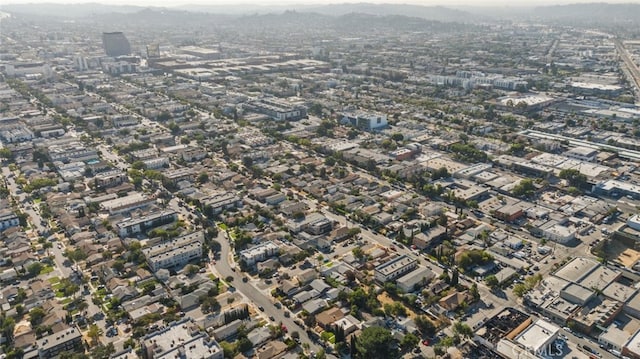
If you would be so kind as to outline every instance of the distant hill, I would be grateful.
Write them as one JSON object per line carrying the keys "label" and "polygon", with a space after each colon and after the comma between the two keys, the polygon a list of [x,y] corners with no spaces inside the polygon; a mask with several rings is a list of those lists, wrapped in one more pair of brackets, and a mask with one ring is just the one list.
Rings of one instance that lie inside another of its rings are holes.
{"label": "distant hill", "polygon": [[628,3],[624,4],[592,3],[587,4],[578,4],[535,7],[528,16],[532,19],[543,21],[566,21],[569,23],[611,23],[615,22],[640,23],[640,4],[632,4]]}
{"label": "distant hill", "polygon": [[256,14],[239,17],[237,21],[247,25],[274,29],[297,27],[303,29],[330,29],[347,32],[367,34],[386,29],[405,31],[418,31],[445,32],[468,29],[470,25],[455,23],[444,23],[437,21],[427,20],[422,18],[399,15],[375,15],[360,13],[351,13],[335,16],[308,12],[286,11],[282,13]]}
{"label": "distant hill", "polygon": [[[0,11],[16,14],[22,14],[50,18],[97,18],[104,15],[109,17],[119,14],[136,14],[146,10],[154,10],[144,14],[150,17],[146,20],[153,21],[160,17],[165,18],[176,16],[182,20],[188,18],[190,14],[199,19],[205,15],[222,15],[226,18],[235,17],[300,13],[320,15],[336,18],[358,14],[382,18],[389,17],[405,17],[445,23],[485,23],[502,20],[529,20],[537,22],[557,23],[569,25],[582,25],[627,26],[640,24],[640,4],[618,4],[596,3],[533,7],[521,6],[486,7],[456,7],[409,5],[405,4],[375,4],[362,2],[358,3],[329,4],[325,5],[276,5],[272,6],[244,4],[230,5],[184,5],[170,8],[127,5],[109,5],[97,3],[69,4],[46,3],[42,4],[0,4]],[[242,0],[248,2],[253,0]]]}
{"label": "distant hill", "polygon": [[438,21],[445,22],[474,22],[478,20],[477,16],[470,13],[441,6],[426,6],[402,4],[382,4],[360,3],[347,3],[343,4],[334,4],[314,7],[310,7],[304,10],[328,15],[337,16],[345,15],[351,13],[359,13],[371,15],[386,16],[406,16]]}
{"label": "distant hill", "polygon": [[28,3],[26,4],[4,4],[0,5],[0,10],[10,13],[27,14],[32,15],[58,17],[59,18],[76,18],[99,14],[114,13],[134,13],[139,11],[145,7],[129,5],[109,5],[97,3],[69,4],[43,3],[39,4]]}
{"label": "distant hill", "polygon": [[[90,22],[101,28],[110,29],[132,24],[157,28],[171,26],[182,28],[187,24],[201,28],[222,27],[235,28],[239,26],[245,30],[257,32],[267,29],[278,29],[291,32],[297,29],[330,31],[335,30],[364,34],[385,30],[445,32],[463,30],[473,25],[466,21],[452,21],[456,18],[473,17],[462,11],[438,7],[428,7],[401,5],[396,7],[391,5],[355,4],[316,6],[305,6],[301,9],[281,10],[285,7],[252,7],[253,11],[229,13],[223,10],[242,10],[248,8],[231,6],[183,6],[171,8],[107,5],[92,3],[71,6],[60,4],[21,4],[0,6],[0,10],[18,15],[29,16],[39,21],[72,19],[82,22]],[[411,8],[420,15],[412,14]],[[444,19],[445,12],[450,21]]]}
{"label": "distant hill", "polygon": [[464,11],[449,8],[441,6],[427,6],[400,4],[345,3],[343,4],[315,5],[295,5],[260,6],[252,5],[183,5],[176,8],[184,10],[212,13],[242,15],[255,14],[280,13],[286,11],[292,11],[312,13],[334,16],[341,16],[354,13],[381,16],[406,16],[438,21],[443,22],[475,22],[483,18]]}

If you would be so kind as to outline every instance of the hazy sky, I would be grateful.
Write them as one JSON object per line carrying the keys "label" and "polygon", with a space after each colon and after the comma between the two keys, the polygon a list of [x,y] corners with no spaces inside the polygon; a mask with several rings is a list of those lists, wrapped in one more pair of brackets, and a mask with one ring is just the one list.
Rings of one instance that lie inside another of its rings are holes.
{"label": "hazy sky", "polygon": [[240,4],[245,5],[252,4],[265,6],[274,5],[299,5],[339,3],[354,3],[359,2],[404,4],[453,6],[458,5],[483,6],[505,6],[514,7],[530,5],[542,5],[565,4],[595,2],[624,3],[640,3],[640,0],[547,0],[361,0],[357,1],[323,0],[240,0],[238,1],[228,0],[118,0],[1,0],[6,4],[23,3],[51,3],[72,4],[93,2],[97,3],[123,5],[155,6],[166,7],[188,4],[225,5],[236,5]]}

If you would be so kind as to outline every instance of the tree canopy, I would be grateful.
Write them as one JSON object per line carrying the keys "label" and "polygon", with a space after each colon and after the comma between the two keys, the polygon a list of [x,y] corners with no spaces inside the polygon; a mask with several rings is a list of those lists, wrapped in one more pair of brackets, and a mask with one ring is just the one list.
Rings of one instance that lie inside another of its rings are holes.
{"label": "tree canopy", "polygon": [[395,348],[395,341],[390,331],[382,327],[377,326],[373,326],[364,329],[356,342],[357,358],[362,359],[388,359],[399,358],[399,354]]}

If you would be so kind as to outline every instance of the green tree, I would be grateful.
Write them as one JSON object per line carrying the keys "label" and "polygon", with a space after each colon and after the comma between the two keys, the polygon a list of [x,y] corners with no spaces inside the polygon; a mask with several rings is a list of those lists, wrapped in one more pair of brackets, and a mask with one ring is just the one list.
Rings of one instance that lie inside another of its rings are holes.
{"label": "green tree", "polygon": [[400,342],[400,347],[404,350],[410,350],[417,346],[419,344],[420,340],[417,336],[411,333],[407,333],[402,339]]}
{"label": "green tree", "polygon": [[199,272],[199,268],[197,265],[189,264],[186,268],[186,273],[190,276],[192,276]]}
{"label": "green tree", "polygon": [[431,177],[432,177],[433,180],[441,179],[442,178],[446,178],[450,177],[450,175],[446,167],[441,167],[433,172]]}
{"label": "green tree", "polygon": [[32,276],[37,276],[41,271],[44,267],[40,262],[35,262],[27,266],[27,272]]}
{"label": "green tree", "polygon": [[0,158],[7,159],[12,159],[13,157],[13,155],[10,149],[5,147],[1,149],[0,150]]}
{"label": "green tree", "polygon": [[390,331],[385,328],[377,326],[373,326],[364,329],[356,341],[356,347],[358,355],[358,358],[375,359],[388,359],[399,358],[398,352],[394,349],[395,341]]}
{"label": "green tree", "polygon": [[147,282],[142,285],[142,291],[144,295],[148,295],[152,293],[155,290],[156,286],[154,282]]}
{"label": "green tree", "polygon": [[73,282],[68,278],[64,278],[59,282],[60,288],[60,292],[62,292],[64,296],[71,296],[75,294],[79,289],[79,286]]}
{"label": "green tree", "polygon": [[528,179],[524,179],[519,183],[513,187],[512,192],[515,196],[522,196],[531,197],[535,192],[535,187],[532,179],[526,178]]}
{"label": "green tree", "polygon": [[434,335],[436,331],[436,327],[431,320],[430,320],[424,315],[418,315],[414,320],[415,323],[422,335],[430,337]]}
{"label": "green tree", "polygon": [[496,276],[492,274],[492,275],[487,276],[485,279],[486,285],[493,289],[494,288],[498,286],[499,282]]}
{"label": "green tree", "polygon": [[91,340],[92,345],[94,345],[97,343],[99,338],[102,334],[102,330],[99,326],[95,324],[91,324],[88,330],[87,335]]}
{"label": "green tree", "polygon": [[42,320],[46,315],[46,313],[42,307],[35,307],[29,311],[29,316],[32,326],[36,326],[42,322]]}
{"label": "green tree", "polygon": [[473,335],[473,330],[466,324],[461,322],[458,322],[454,323],[453,328],[454,333],[459,335],[465,338],[471,338]]}
{"label": "green tree", "polygon": [[198,175],[197,181],[201,184],[205,183],[209,181],[209,176],[206,172],[202,172]]}
{"label": "green tree", "polygon": [[574,169],[565,169],[561,170],[558,176],[559,178],[567,180],[571,186],[579,188],[583,188],[587,183],[587,177],[578,170]]}
{"label": "green tree", "polygon": [[528,290],[527,286],[525,284],[519,283],[514,286],[513,291],[514,294],[519,297],[523,297],[526,293]]}
{"label": "green tree", "polygon": [[106,345],[100,344],[91,350],[91,358],[96,359],[109,359],[116,351],[113,343],[110,343]]}

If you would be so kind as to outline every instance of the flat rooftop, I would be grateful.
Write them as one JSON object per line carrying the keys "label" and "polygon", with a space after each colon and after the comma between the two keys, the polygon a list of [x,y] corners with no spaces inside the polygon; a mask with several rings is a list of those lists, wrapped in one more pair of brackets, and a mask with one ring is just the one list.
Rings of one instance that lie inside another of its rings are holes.
{"label": "flat rooftop", "polygon": [[147,335],[143,339],[144,346],[153,350],[153,358],[173,358],[177,357],[194,358],[209,358],[214,357],[216,353],[222,351],[215,341],[207,336],[199,332],[197,325],[189,320],[184,319],[180,321],[171,323],[168,327]]}
{"label": "flat rooftop", "polygon": [[544,320],[538,320],[528,327],[514,339],[516,342],[523,345],[524,347],[537,352],[551,341],[558,334],[560,327]]}
{"label": "flat rooftop", "polygon": [[585,277],[599,266],[601,265],[594,260],[586,258],[578,257],[571,261],[554,273],[554,275],[567,281],[576,283]]}
{"label": "flat rooftop", "polygon": [[402,268],[415,262],[415,259],[406,255],[402,255],[398,257],[387,262],[376,268],[376,272],[377,271],[384,275],[388,275]]}
{"label": "flat rooftop", "polygon": [[590,288],[595,288],[598,290],[602,290],[612,283],[618,279],[621,274],[620,272],[611,268],[602,266],[599,266],[596,268],[579,282],[583,287]]}
{"label": "flat rooftop", "polygon": [[634,334],[626,345],[626,347],[629,351],[637,356],[640,356],[640,331],[639,331]]}

